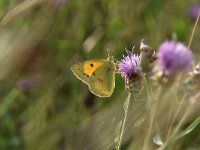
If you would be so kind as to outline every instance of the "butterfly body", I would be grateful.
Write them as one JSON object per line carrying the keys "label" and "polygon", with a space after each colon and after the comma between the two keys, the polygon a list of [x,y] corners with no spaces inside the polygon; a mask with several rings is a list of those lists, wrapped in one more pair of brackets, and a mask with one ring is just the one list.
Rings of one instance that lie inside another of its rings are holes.
{"label": "butterfly body", "polygon": [[110,97],[112,94],[114,90],[115,84],[115,65],[112,60],[96,59],[90,59],[92,60],[85,61],[72,65],[71,69],[75,76],[79,79],[85,83],[89,86],[89,90],[94,94],[100,97]]}

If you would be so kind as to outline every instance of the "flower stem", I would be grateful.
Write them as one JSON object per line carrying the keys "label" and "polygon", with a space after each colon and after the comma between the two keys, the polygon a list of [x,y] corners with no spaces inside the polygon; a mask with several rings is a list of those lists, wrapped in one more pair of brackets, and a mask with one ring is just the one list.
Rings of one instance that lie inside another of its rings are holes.
{"label": "flower stem", "polygon": [[121,128],[121,130],[119,138],[118,145],[116,147],[117,150],[120,150],[121,145],[122,141],[122,138],[124,133],[125,125],[127,118],[128,111],[130,100],[131,93],[128,93],[128,95],[124,103],[124,113],[125,113]]}
{"label": "flower stem", "polygon": [[197,27],[198,22],[200,17],[200,10],[198,13],[198,17],[197,18],[193,29],[192,32],[191,36],[189,41],[188,48],[190,48],[194,35],[195,31]]}
{"label": "flower stem", "polygon": [[155,103],[150,105],[150,113],[149,126],[147,130],[147,133],[144,141],[143,150],[144,150],[148,149],[149,145],[149,142],[151,138],[152,130],[153,132],[153,127],[155,127],[157,125],[156,120],[156,115],[158,111],[158,109],[160,105],[162,97],[165,97],[163,96],[167,93],[164,91],[168,90],[168,87],[164,88],[161,88],[161,90],[158,97],[156,99]]}

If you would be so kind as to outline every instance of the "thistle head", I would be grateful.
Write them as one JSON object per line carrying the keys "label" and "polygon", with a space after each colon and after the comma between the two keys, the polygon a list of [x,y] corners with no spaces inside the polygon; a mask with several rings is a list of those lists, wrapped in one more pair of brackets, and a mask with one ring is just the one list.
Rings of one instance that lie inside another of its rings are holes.
{"label": "thistle head", "polygon": [[145,41],[143,39],[140,43],[140,53],[141,51],[140,55],[141,61],[141,65],[143,72],[149,74],[151,72],[153,64],[154,61],[158,59],[157,58],[154,51],[150,46],[143,42]]}
{"label": "thistle head", "polygon": [[49,1],[51,2],[53,8],[57,9],[60,8],[60,7],[68,2],[68,0],[53,0]]}
{"label": "thistle head", "polygon": [[192,7],[191,7],[188,13],[190,18],[193,20],[196,20],[200,11],[200,5],[196,5]]}
{"label": "thistle head", "polygon": [[157,55],[158,57],[158,63],[159,67],[162,71],[164,75],[169,76],[171,76],[181,72],[187,72],[191,70],[194,62],[192,53],[190,49],[182,43],[180,42],[171,41],[167,41],[163,43],[159,47]]}
{"label": "thistle head", "polygon": [[140,45],[140,49],[141,53],[148,56],[149,57],[151,57],[152,56],[154,52],[152,48],[148,45],[145,43],[144,44],[144,40],[141,40]]}
{"label": "thistle head", "polygon": [[140,56],[137,56],[139,55],[133,53],[133,50],[132,52],[128,51],[127,52],[127,56],[123,56],[123,60],[122,58],[118,65],[119,71],[119,72],[124,79],[125,77],[126,84],[128,88],[132,87],[131,88],[135,85],[137,84],[134,84],[140,80],[137,79],[141,79],[142,75],[142,69],[140,65],[141,59],[140,61]]}

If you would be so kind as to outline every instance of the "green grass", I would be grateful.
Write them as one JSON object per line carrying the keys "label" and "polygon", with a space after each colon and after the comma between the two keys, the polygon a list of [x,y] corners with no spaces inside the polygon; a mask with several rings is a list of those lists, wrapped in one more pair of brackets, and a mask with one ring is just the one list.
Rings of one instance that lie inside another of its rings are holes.
{"label": "green grass", "polygon": [[[159,1],[151,0],[126,0],[122,1],[118,0],[105,0],[69,1],[57,9],[53,8],[47,1],[39,1],[31,5],[29,1],[1,0],[0,5],[0,108],[0,149],[8,149],[19,150],[23,149],[34,150],[87,150],[98,150],[115,149],[115,141],[120,132],[116,130],[117,124],[124,119],[124,113],[127,113],[120,143],[121,149],[152,150],[157,148],[162,149],[186,150],[191,148],[199,149],[200,145],[199,125],[199,87],[198,83],[185,82],[186,76],[169,86],[147,79],[143,80],[144,90],[131,95],[128,111],[124,110],[124,103],[127,96],[123,79],[116,73],[116,86],[113,95],[108,98],[99,98],[90,93],[87,86],[75,77],[70,69],[72,64],[81,61],[94,58],[107,59],[107,48],[117,61],[122,58],[126,48],[130,50],[135,46],[135,51],[139,54],[139,44],[142,38],[156,51],[164,40],[172,38],[172,34],[176,33],[177,39],[188,45],[195,22],[190,20],[187,14],[190,7],[197,4],[197,0],[186,1],[178,0]],[[190,48],[194,52],[195,60],[199,61],[199,24],[197,24],[191,43]],[[164,144],[160,146],[154,143],[153,139],[157,134]],[[17,83],[24,79],[31,87],[20,87]],[[92,38],[93,42],[85,42]],[[39,80],[36,76],[40,76]]]}

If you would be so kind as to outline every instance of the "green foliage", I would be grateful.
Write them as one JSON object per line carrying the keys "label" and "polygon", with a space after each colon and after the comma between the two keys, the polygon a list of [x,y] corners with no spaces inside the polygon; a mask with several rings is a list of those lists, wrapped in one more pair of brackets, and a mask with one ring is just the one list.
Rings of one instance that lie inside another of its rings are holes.
{"label": "green foliage", "polygon": [[[190,98],[197,93],[196,87],[191,90],[187,90],[184,84],[180,84],[180,88],[175,84],[163,97],[159,97],[160,93],[160,89],[157,82],[147,81],[144,90],[134,94],[134,100],[129,95],[124,103],[126,93],[123,79],[117,73],[116,78],[116,87],[113,95],[109,98],[102,99],[91,94],[86,85],[79,81],[72,73],[70,69],[72,64],[76,62],[92,58],[106,58],[108,48],[110,54],[114,56],[116,60],[120,60],[126,52],[125,51],[126,46],[130,51],[135,45],[135,51],[139,53],[139,43],[142,38],[156,51],[160,43],[166,39],[171,39],[172,33],[176,33],[178,39],[188,43],[194,23],[189,20],[187,14],[189,7],[198,2],[195,0],[191,1],[173,0],[169,0],[164,2],[157,0],[126,0],[122,1],[118,0],[88,0],[84,1],[78,0],[68,0],[66,3],[56,7],[47,0],[0,0],[0,7],[0,123],[0,149],[7,149],[20,150],[24,149],[33,150],[41,150],[72,149],[76,150],[89,149],[94,149],[98,150],[107,149],[113,149],[115,146],[115,142],[128,149],[138,149],[144,146],[144,139],[150,139],[145,143],[150,150],[158,148],[153,142],[152,137],[156,134],[163,133],[165,138],[164,144],[170,144],[170,140],[178,137],[190,142],[191,137],[189,136],[199,124],[199,117],[198,105],[194,105],[190,104]],[[200,36],[196,35],[192,42],[192,47],[198,56],[199,40]],[[185,112],[189,109],[192,113],[185,118]],[[199,149],[200,145],[197,141],[193,146]],[[181,128],[186,124],[191,124],[185,129]],[[200,139],[200,136],[195,134],[195,138]],[[178,139],[176,142],[185,146]],[[157,106],[158,112],[153,110]],[[189,143],[185,149],[190,148]],[[149,129],[150,121],[152,126]],[[147,138],[147,128],[149,130]],[[153,118],[150,114],[154,114]]]}
{"label": "green foliage", "polygon": [[183,137],[191,132],[199,125],[200,121],[200,117],[199,117],[195,119],[195,121],[190,124],[186,129],[182,131],[178,137],[179,138]]}

